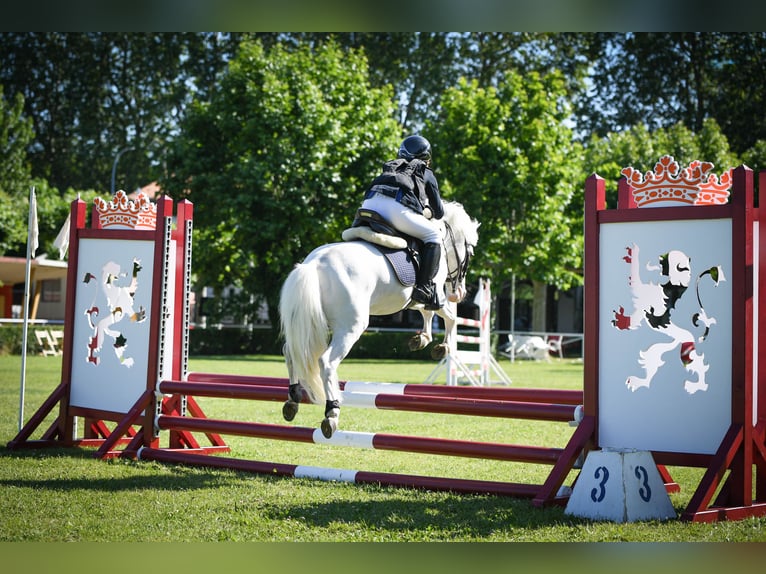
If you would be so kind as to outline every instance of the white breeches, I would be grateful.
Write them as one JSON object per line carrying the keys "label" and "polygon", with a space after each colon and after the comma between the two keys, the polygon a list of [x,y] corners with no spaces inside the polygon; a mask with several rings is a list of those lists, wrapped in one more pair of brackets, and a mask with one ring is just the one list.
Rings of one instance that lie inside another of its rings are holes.
{"label": "white breeches", "polygon": [[430,220],[399,203],[393,198],[377,193],[362,203],[362,208],[369,209],[375,211],[392,224],[397,230],[428,243],[441,243],[441,237],[437,225]]}

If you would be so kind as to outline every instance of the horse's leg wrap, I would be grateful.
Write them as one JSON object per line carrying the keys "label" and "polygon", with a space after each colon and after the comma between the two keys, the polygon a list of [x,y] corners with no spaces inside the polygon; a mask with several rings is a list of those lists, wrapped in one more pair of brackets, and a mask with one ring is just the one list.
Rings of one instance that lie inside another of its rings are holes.
{"label": "horse's leg wrap", "polygon": [[284,403],[282,411],[283,417],[285,420],[289,422],[293,420],[297,414],[302,397],[302,390],[299,384],[290,384],[288,390],[288,400]]}
{"label": "horse's leg wrap", "polygon": [[338,427],[340,404],[339,400],[326,400],[325,417],[321,424],[320,428],[322,433],[325,438],[330,439]]}
{"label": "horse's leg wrap", "polygon": [[337,400],[326,400],[326,406],[324,415],[328,418],[333,417],[338,417],[338,412],[340,408],[340,402]]}
{"label": "horse's leg wrap", "polygon": [[289,384],[288,393],[289,399],[294,402],[299,403],[302,401],[303,396],[301,387],[299,383]]}

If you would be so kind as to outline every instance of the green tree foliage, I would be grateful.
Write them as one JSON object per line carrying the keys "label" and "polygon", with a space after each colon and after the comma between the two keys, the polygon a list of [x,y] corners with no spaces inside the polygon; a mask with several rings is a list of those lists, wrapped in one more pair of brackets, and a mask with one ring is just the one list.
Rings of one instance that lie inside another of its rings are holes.
{"label": "green tree foliage", "polygon": [[766,140],[759,140],[755,145],[742,154],[742,163],[743,163],[752,169],[757,169],[752,166],[760,166],[762,169],[766,164]]}
{"label": "green tree foliage", "polygon": [[460,36],[443,32],[355,32],[351,33],[302,33],[280,34],[278,39],[296,46],[306,42],[315,45],[332,42],[346,49],[363,51],[369,63],[370,84],[374,87],[392,87],[396,105],[396,117],[406,132],[415,131],[426,119],[435,115],[438,100],[443,90],[455,83],[459,76],[460,65],[459,54]]}
{"label": "green tree foliage", "polygon": [[401,133],[393,117],[391,90],[369,88],[366,58],[354,51],[344,52],[331,42],[312,49],[305,45],[291,51],[278,44],[268,51],[258,42],[245,42],[209,102],[196,102],[182,125],[182,134],[170,157],[169,168],[172,175],[164,184],[174,197],[186,196],[195,204],[195,268],[201,284],[217,287],[232,285],[245,288],[248,292],[264,295],[272,312],[276,312],[279,289],[289,270],[314,248],[326,242],[338,240],[343,227],[349,225],[370,179],[378,172],[381,162],[395,154]]}
{"label": "green tree foliage", "polygon": [[736,152],[743,153],[761,139],[766,139],[766,127],[761,120],[766,87],[766,33],[731,33],[686,32],[674,33],[601,34],[594,36],[589,49],[593,58],[592,87],[587,96],[582,98],[578,110],[582,132],[603,136],[644,123],[650,131],[669,127],[680,122],[696,132],[702,131],[706,119],[715,119]]}
{"label": "green tree foliage", "polygon": [[[733,149],[742,154],[766,140],[766,123],[762,121],[766,104],[766,32],[745,34],[726,34],[721,37],[721,57],[715,80],[718,88],[713,94],[712,115],[717,121],[726,135]],[[757,165],[762,169],[766,169],[766,162],[760,161]]]}
{"label": "green tree foliage", "polygon": [[476,81],[462,80],[457,87],[447,90],[441,102],[441,115],[426,132],[434,144],[434,163],[446,197],[461,201],[469,212],[481,222],[479,246],[473,267],[473,275],[485,274],[498,282],[506,280],[511,272],[520,278],[567,288],[580,281],[582,237],[578,222],[569,217],[569,208],[581,169],[579,147],[574,143],[571,131],[564,123],[568,116],[564,80],[560,74],[539,75],[535,73],[524,75],[509,71],[497,87],[481,88]]}
{"label": "green tree foliage", "polygon": [[583,82],[590,64],[589,57],[591,42],[591,34],[546,33],[532,32],[475,32],[461,35],[459,41],[459,56],[458,65],[464,70],[464,77],[476,79],[481,87],[486,87],[499,84],[509,69],[523,74],[533,72],[545,75],[553,71],[560,71],[565,79],[567,92],[570,97],[575,97],[583,88]]}
{"label": "green tree foliage", "polygon": [[713,172],[719,174],[740,164],[741,160],[731,151],[727,140],[714,120],[708,119],[703,122],[701,130],[696,133],[682,124],[676,124],[667,128],[660,128],[650,131],[643,123],[626,130],[609,134],[602,138],[593,136],[589,142],[585,154],[585,168],[587,174],[596,173],[606,180],[607,200],[612,207],[616,206],[617,183],[621,176],[621,170],[625,167],[633,167],[642,173],[653,170],[656,163],[662,155],[672,155],[682,167],[694,160],[709,161],[715,165]]}
{"label": "green tree foliage", "polygon": [[331,40],[344,48],[363,50],[369,62],[371,84],[377,87],[392,86],[398,107],[398,119],[406,131],[415,131],[437,116],[439,100],[444,90],[455,85],[459,78],[476,79],[481,87],[497,85],[509,69],[522,73],[538,72],[543,75],[554,70],[560,70],[565,76],[568,95],[575,97],[583,89],[583,81],[590,63],[591,34],[577,34],[480,32],[464,33],[429,32],[288,33],[275,35],[258,34],[263,40],[287,42],[295,46],[307,41],[314,46]]}
{"label": "green tree foliage", "polygon": [[47,181],[35,178],[31,181],[31,185],[35,187],[37,201],[39,234],[39,248],[37,255],[45,254],[52,259],[60,259],[59,249],[54,246],[54,242],[70,211],[71,203],[78,197],[88,205],[92,205],[94,198],[98,196],[108,200],[110,194],[92,190],[77,190],[69,189],[63,192],[49,185]]}
{"label": "green tree foliage", "polygon": [[[6,155],[0,183],[0,251],[23,254],[26,237],[26,202],[32,177],[38,189],[43,244],[57,232],[76,188],[108,192],[114,159],[122,149],[115,185],[129,191],[160,176],[177,200],[185,193],[196,205],[195,267],[203,284],[218,286],[231,284],[272,299],[287,269],[316,245],[334,238],[350,220],[362,191],[382,161],[392,155],[402,134],[419,129],[435,144],[435,168],[447,196],[462,201],[483,224],[475,268],[504,281],[510,274],[563,287],[578,282],[583,182],[592,171],[605,177],[612,202],[621,168],[630,165],[647,172],[665,152],[684,163],[696,158],[714,162],[718,173],[743,161],[756,170],[766,168],[766,124],[762,122],[766,33],[563,34],[482,32],[304,33],[4,33],[0,33],[0,84],[8,98],[23,95],[23,110],[3,100],[1,121],[13,124],[12,136],[0,134],[0,151]],[[582,152],[586,154],[585,168],[576,170]]]}
{"label": "green tree foliage", "polygon": [[58,257],[58,253],[53,247],[53,243],[68,214],[70,203],[79,195],[85,200],[90,200],[96,195],[92,192],[76,192],[71,189],[62,194],[59,190],[50,186],[46,180],[32,177],[26,149],[34,137],[31,120],[23,116],[23,97],[18,93],[11,103],[4,97],[2,85],[0,88],[0,164],[3,168],[0,172],[0,255],[25,257],[28,235],[29,201],[30,188],[35,187],[39,234],[39,246],[36,255],[47,254]]}
{"label": "green tree foliage", "polygon": [[111,173],[117,152],[129,148],[119,162],[116,180],[118,187],[131,191],[154,180],[162,173],[165,144],[177,134],[177,123],[193,93],[208,93],[232,49],[231,39],[226,35],[184,33],[162,34],[127,33],[29,33],[0,33],[0,83],[11,93],[22,93],[25,98],[25,115],[34,122],[35,140],[28,150],[33,176],[43,178],[59,189],[76,188],[110,191]]}
{"label": "green tree foliage", "polygon": [[32,124],[30,120],[23,117],[23,98],[19,93],[10,101],[5,98],[3,87],[0,85],[0,164],[2,168],[0,172],[0,254],[24,254],[26,246],[28,214],[28,203],[30,176],[30,169],[26,155],[26,147],[33,138]]}

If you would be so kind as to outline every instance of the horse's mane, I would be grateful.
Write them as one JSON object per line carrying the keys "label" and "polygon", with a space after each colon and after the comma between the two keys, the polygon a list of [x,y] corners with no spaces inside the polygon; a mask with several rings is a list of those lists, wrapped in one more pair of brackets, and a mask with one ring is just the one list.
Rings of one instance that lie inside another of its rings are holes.
{"label": "horse's mane", "polygon": [[462,233],[467,244],[474,246],[478,245],[478,230],[480,223],[468,215],[463,206],[459,202],[449,201],[443,201],[445,215],[444,218],[450,225],[453,229],[458,230]]}

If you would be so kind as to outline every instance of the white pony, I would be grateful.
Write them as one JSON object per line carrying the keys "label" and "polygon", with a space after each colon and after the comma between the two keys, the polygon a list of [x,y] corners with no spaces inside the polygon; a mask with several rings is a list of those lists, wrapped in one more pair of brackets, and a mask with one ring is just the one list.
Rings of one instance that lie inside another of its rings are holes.
{"label": "white pony", "polygon": [[[431,323],[435,312],[445,320],[445,340],[432,351],[433,358],[441,359],[455,344],[448,335],[456,318],[455,305],[445,305],[438,311],[429,311],[411,302],[412,286],[404,286],[398,279],[392,266],[375,245],[365,241],[346,241],[322,246],[313,251],[289,274],[281,290],[280,307],[281,331],[285,340],[284,353],[290,381],[288,398],[282,410],[286,421],[293,421],[305,390],[312,404],[325,404],[325,417],[321,424],[322,434],[329,439],[337,428],[342,397],[338,382],[337,368],[369,325],[369,315],[389,315],[408,307],[420,310],[424,320],[423,329],[408,342],[411,350],[422,349],[432,341]],[[437,287],[446,284],[449,301],[458,302],[466,295],[465,276],[469,259],[478,240],[479,223],[468,216],[460,203],[444,202],[445,216],[439,221],[443,245],[441,262],[435,280]]]}

